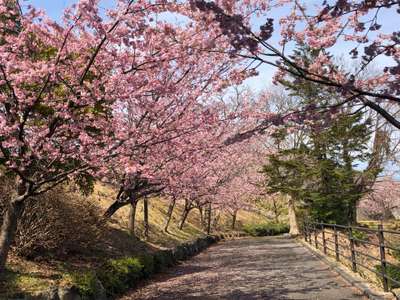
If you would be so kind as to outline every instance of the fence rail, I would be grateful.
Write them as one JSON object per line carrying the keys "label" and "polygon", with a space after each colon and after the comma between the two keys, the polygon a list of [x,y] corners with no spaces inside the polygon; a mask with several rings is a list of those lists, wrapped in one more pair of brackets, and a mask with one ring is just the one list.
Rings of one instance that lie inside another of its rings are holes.
{"label": "fence rail", "polygon": [[[354,226],[348,226],[333,224],[310,222],[304,223],[303,232],[305,241],[316,248],[321,250],[326,255],[333,255],[337,261],[341,262],[343,259],[350,263],[353,272],[360,272],[360,267],[374,273],[381,278],[384,292],[388,292],[390,288],[395,285],[400,286],[400,282],[389,275],[388,266],[396,266],[387,259],[388,250],[400,252],[400,248],[394,247],[387,239],[387,235],[396,235],[400,240],[400,231],[390,230],[384,229],[382,225],[378,225],[377,229]],[[365,245],[376,248],[379,254],[375,256],[370,253],[364,253],[356,249],[356,245]],[[379,263],[380,267],[377,271],[360,262],[360,257],[365,257]],[[368,236],[368,240],[357,237],[358,232],[363,232]],[[373,237],[378,241],[376,242],[370,242]],[[345,250],[349,250],[350,256],[346,255]],[[330,233],[330,238],[327,238],[327,233]],[[345,245],[343,241],[347,241],[348,245]]]}

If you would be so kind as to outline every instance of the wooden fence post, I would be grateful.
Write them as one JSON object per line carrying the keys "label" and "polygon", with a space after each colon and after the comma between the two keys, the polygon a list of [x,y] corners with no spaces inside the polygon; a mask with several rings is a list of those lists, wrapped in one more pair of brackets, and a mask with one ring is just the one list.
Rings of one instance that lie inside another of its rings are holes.
{"label": "wooden fence post", "polygon": [[303,228],[305,242],[308,242],[308,233],[307,222],[305,222],[303,223],[303,227],[304,229]]}
{"label": "wooden fence post", "polygon": [[340,260],[339,251],[338,234],[336,225],[334,225],[334,236],[335,246],[335,250],[336,260],[338,261]]}
{"label": "wooden fence post", "polygon": [[322,233],[323,247],[323,251],[326,256],[327,253],[327,248],[325,234],[324,228],[325,228],[323,224],[321,225],[322,227]]}
{"label": "wooden fence post", "polygon": [[381,270],[382,279],[384,291],[387,292],[388,292],[388,282],[386,266],[385,249],[384,235],[383,228],[382,224],[379,224],[378,227],[378,235],[380,252]]}
{"label": "wooden fence post", "polygon": [[317,228],[315,223],[314,225],[314,236],[315,248],[318,249],[318,245],[317,234],[318,236],[317,232]]}
{"label": "wooden fence post", "polygon": [[357,272],[356,255],[355,251],[353,235],[352,231],[352,227],[350,226],[349,225],[348,235],[350,244],[351,256],[352,268],[353,272]]}

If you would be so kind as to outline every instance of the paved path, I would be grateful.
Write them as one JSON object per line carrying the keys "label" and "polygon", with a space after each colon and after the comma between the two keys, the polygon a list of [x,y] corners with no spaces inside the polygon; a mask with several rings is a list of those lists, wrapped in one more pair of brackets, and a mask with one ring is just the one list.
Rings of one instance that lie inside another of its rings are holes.
{"label": "paved path", "polygon": [[122,298],[126,300],[130,299],[139,300],[157,299],[164,300],[210,300],[225,299],[229,300],[278,299],[321,299],[325,300],[364,299],[357,290],[348,285],[340,276],[333,272],[322,262],[313,256],[307,249],[290,239],[276,237],[274,238],[253,238],[236,240],[224,242],[212,247],[188,261],[160,275],[143,287]]}

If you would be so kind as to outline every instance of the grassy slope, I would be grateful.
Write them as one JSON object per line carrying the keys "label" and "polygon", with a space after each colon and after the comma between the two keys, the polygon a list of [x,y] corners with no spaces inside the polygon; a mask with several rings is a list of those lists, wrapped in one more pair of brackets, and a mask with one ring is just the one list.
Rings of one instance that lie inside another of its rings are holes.
{"label": "grassy slope", "polygon": [[[143,205],[141,201],[137,207],[136,228],[136,233],[139,239],[135,239],[128,234],[127,225],[129,207],[125,207],[119,210],[107,224],[101,241],[96,245],[97,251],[92,251],[61,257],[48,257],[35,261],[35,259],[29,261],[11,254],[9,266],[10,271],[4,280],[0,281],[0,299],[8,297],[12,294],[24,291],[34,292],[43,289],[50,284],[67,284],[69,278],[66,274],[84,269],[91,269],[102,263],[106,258],[125,256],[133,256],[148,251],[152,251],[156,249],[173,247],[183,242],[194,239],[199,236],[204,235],[200,225],[200,215],[198,210],[192,210],[183,229],[179,230],[177,225],[181,215],[183,206],[179,202],[176,206],[170,225],[169,234],[162,231],[166,212],[168,208],[168,203],[157,198],[149,199],[149,213],[150,233],[148,241],[144,241],[143,212]],[[94,193],[89,197],[99,208],[99,213],[104,212],[114,199],[115,191],[107,186],[96,185]],[[237,221],[238,229],[243,224],[261,221],[262,217],[254,213],[242,212],[238,216]],[[224,231],[229,230],[231,218],[221,213],[219,230]],[[77,194],[76,197],[82,197]]]}

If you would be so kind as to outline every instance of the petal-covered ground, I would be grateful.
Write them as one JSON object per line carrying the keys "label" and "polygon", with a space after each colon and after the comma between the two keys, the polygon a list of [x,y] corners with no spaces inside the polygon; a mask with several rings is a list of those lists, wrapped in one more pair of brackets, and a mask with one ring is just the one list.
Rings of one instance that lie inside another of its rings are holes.
{"label": "petal-covered ground", "polygon": [[212,247],[190,260],[161,274],[143,287],[134,291],[122,298],[126,300],[153,299],[178,300],[182,299],[195,300],[227,299],[231,300],[244,299],[319,299],[327,300],[364,299],[360,292],[349,285],[338,275],[330,270],[327,265],[316,258],[306,249],[293,240],[279,237],[273,238],[249,238],[224,242]]}

